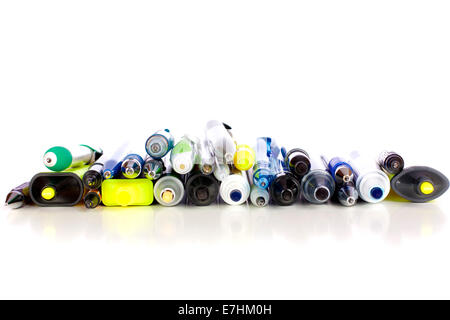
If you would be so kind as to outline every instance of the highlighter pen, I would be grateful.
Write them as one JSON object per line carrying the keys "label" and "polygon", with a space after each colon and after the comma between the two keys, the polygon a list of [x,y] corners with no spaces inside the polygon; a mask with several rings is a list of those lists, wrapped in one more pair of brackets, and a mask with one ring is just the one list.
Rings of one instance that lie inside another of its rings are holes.
{"label": "highlighter pen", "polygon": [[148,179],[152,180],[156,180],[160,178],[165,170],[163,161],[158,159],[154,159],[151,157],[147,155],[147,156],[144,163],[143,170],[144,176]]}
{"label": "highlighter pen", "polygon": [[311,167],[310,159],[308,154],[304,149],[294,148],[287,152],[285,159],[285,164],[289,169],[299,180],[308,173]]}
{"label": "highlighter pen", "polygon": [[250,194],[250,186],[247,179],[245,172],[240,171],[233,167],[231,174],[224,179],[221,183],[219,191],[221,197],[224,202],[230,205],[238,205],[242,204],[247,201]]}
{"label": "highlighter pen", "polygon": [[103,181],[101,189],[102,201],[103,205],[108,206],[149,206],[153,201],[153,183],[151,180],[143,178],[139,178],[135,179],[108,179]]}
{"label": "highlighter pen", "polygon": [[294,204],[299,198],[300,194],[300,183],[296,177],[292,173],[286,165],[284,159],[286,155],[286,152],[284,148],[282,148],[278,158],[276,159],[275,166],[276,174],[270,186],[270,197],[273,201],[275,203],[282,206],[286,206]]}
{"label": "highlighter pen", "polygon": [[121,167],[122,174],[125,178],[132,179],[136,178],[141,174],[144,163],[143,159],[140,155],[136,154],[129,154],[123,159]]}
{"label": "highlighter pen", "polygon": [[69,148],[58,146],[53,147],[47,150],[44,155],[43,160],[44,165],[50,170],[59,172],[71,168],[78,167],[94,163],[103,153],[100,149],[99,151],[89,146],[85,145],[80,145]]}
{"label": "highlighter pen", "polygon": [[128,153],[128,147],[129,143],[125,142],[117,149],[116,149],[112,155],[105,154],[96,162],[103,163],[103,179],[112,179],[120,176],[121,171],[122,161]]}
{"label": "highlighter pen", "polygon": [[211,145],[208,140],[204,139],[205,140],[200,141],[198,145],[198,153],[200,169],[202,173],[206,175],[213,174],[214,171],[216,166],[216,161],[213,148]]}
{"label": "highlighter pen", "polygon": [[325,166],[326,167],[338,186],[353,180],[353,170],[351,166],[346,162],[345,162],[343,158],[337,157],[332,158],[328,161],[326,157],[322,155],[321,158]]}
{"label": "highlighter pen", "polygon": [[449,187],[449,181],[447,177],[437,170],[426,166],[414,166],[404,169],[391,180],[391,185],[394,191],[400,196],[412,202],[422,203],[436,199],[447,191]]}
{"label": "highlighter pen", "polygon": [[8,194],[5,201],[5,205],[13,209],[17,209],[22,207],[27,204],[31,204],[31,200],[29,192],[29,182],[26,182],[12,189]]}
{"label": "highlighter pen", "polygon": [[96,208],[101,202],[101,195],[100,191],[96,189],[91,189],[93,190],[89,190],[85,195],[83,200],[86,208],[91,209]]}
{"label": "highlighter pen", "polygon": [[341,204],[345,206],[351,206],[355,205],[359,196],[353,181],[349,181],[342,184],[339,188],[337,192],[337,199],[340,203]]}
{"label": "highlighter pen", "polygon": [[386,174],[391,175],[395,175],[399,173],[403,170],[404,166],[404,161],[402,157],[398,154],[392,151],[384,151],[382,152],[381,152],[378,158],[377,162],[380,167]]}
{"label": "highlighter pen", "polygon": [[180,176],[174,172],[169,162],[165,162],[166,170],[164,174],[161,178],[157,180],[154,186],[154,197],[158,203],[164,206],[175,206],[179,204],[183,199],[185,194],[185,188]]}
{"label": "highlighter pen", "polygon": [[186,174],[190,172],[193,168],[196,162],[197,152],[196,142],[198,142],[194,137],[183,136],[179,142],[174,146],[171,152],[170,157],[171,164],[174,171],[180,174]]}
{"label": "highlighter pen", "polygon": [[148,155],[155,159],[160,159],[164,157],[174,146],[174,138],[168,129],[163,129],[165,130],[160,130],[151,135],[147,140],[145,146],[146,151]]}
{"label": "highlighter pen", "polygon": [[206,138],[209,142],[213,148],[215,156],[217,157],[220,163],[232,164],[234,155],[236,150],[236,144],[232,136],[231,131],[231,127],[219,121],[215,120],[207,121],[205,132]]}
{"label": "highlighter pen", "polygon": [[84,193],[84,186],[82,180],[84,173],[88,170],[89,166],[82,166],[84,167],[74,168],[61,172],[45,172],[36,174],[30,181],[30,197],[35,204],[39,206],[73,206],[80,202]]}
{"label": "highlighter pen", "polygon": [[351,152],[349,163],[353,169],[354,175],[354,179],[357,190],[361,199],[370,203],[377,203],[383,201],[389,193],[390,189],[390,181],[388,176],[381,170],[375,161],[369,158],[362,156],[357,152]]}
{"label": "highlighter pen", "polygon": [[330,173],[326,170],[326,166],[319,157],[310,158],[311,162],[311,168],[310,172],[303,177],[301,183],[301,189],[303,193],[304,198],[309,202],[315,204],[322,204],[327,202],[335,192],[335,182],[333,178]]}
{"label": "highlighter pen", "polygon": [[219,192],[219,184],[213,175],[206,175],[201,172],[200,168],[196,166],[196,167],[189,175],[186,181],[186,185],[185,190],[187,197],[191,203],[197,206],[206,206],[216,202]]}
{"label": "highlighter pen", "polygon": [[256,139],[255,158],[255,163],[253,169],[253,183],[258,187],[263,189],[267,189],[275,177],[276,171],[276,164],[278,156],[280,153],[280,149],[272,138],[268,137],[260,137]]}

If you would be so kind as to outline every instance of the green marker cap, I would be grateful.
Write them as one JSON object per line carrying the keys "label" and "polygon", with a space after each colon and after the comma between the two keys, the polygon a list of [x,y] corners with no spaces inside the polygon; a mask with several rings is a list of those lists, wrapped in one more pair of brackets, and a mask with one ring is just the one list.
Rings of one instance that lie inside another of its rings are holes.
{"label": "green marker cap", "polygon": [[49,170],[56,171],[62,171],[70,167],[72,163],[72,155],[70,151],[66,148],[58,146],[51,148],[47,150],[44,156],[44,164]]}

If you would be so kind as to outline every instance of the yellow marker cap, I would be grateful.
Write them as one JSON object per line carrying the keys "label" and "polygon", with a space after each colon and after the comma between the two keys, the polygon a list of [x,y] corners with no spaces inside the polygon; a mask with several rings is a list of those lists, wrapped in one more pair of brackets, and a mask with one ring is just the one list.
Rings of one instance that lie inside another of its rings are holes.
{"label": "yellow marker cap", "polygon": [[163,192],[161,197],[164,202],[168,203],[172,201],[174,197],[173,192],[169,190],[167,190]]}
{"label": "yellow marker cap", "polygon": [[434,187],[432,183],[427,181],[420,183],[420,190],[423,194],[428,195],[434,192]]}
{"label": "yellow marker cap", "polygon": [[46,200],[50,200],[54,198],[56,194],[56,191],[54,187],[48,186],[44,188],[43,188],[41,192],[41,197]]}
{"label": "yellow marker cap", "polygon": [[247,145],[238,145],[237,148],[236,152],[235,152],[233,161],[235,166],[238,170],[246,171],[252,168],[254,164],[255,160],[255,153],[253,149]]}

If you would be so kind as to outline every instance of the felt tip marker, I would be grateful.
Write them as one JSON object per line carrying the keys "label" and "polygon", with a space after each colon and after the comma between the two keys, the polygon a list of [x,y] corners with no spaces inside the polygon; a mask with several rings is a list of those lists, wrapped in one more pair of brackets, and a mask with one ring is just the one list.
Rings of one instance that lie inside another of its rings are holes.
{"label": "felt tip marker", "polygon": [[433,200],[439,197],[447,191],[449,187],[449,181],[446,176],[434,168],[423,166],[413,166],[404,169],[391,180],[391,184],[394,191],[400,196],[412,202],[422,203]]}
{"label": "felt tip marker", "polygon": [[141,174],[144,163],[143,159],[140,155],[136,154],[129,154],[123,159],[121,167],[122,174],[125,178],[132,179],[136,178]]}
{"label": "felt tip marker", "polygon": [[342,158],[338,157],[333,157],[328,161],[325,156],[321,156],[322,161],[334,179],[337,185],[339,186],[345,183],[349,182],[353,180],[353,170],[351,166]]}
{"label": "felt tip marker", "polygon": [[103,152],[101,150],[97,151],[97,150],[89,146],[85,145],[79,145],[69,148],[60,146],[56,146],[49,149],[45,152],[43,159],[43,163],[49,170],[54,171],[62,171],[71,168],[78,167],[86,165],[91,164],[101,156]]}
{"label": "felt tip marker", "polygon": [[233,137],[231,133],[231,127],[219,121],[215,120],[207,121],[205,132],[206,138],[212,146],[215,155],[218,159],[220,163],[232,164],[234,155],[236,151],[236,144]]}
{"label": "felt tip marker", "polygon": [[86,188],[91,189],[97,189],[101,187],[101,184],[103,180],[103,170],[104,166],[101,162],[97,162],[90,166],[88,171],[83,175],[83,183]]}
{"label": "felt tip marker", "polygon": [[91,190],[89,190],[85,195],[83,201],[85,205],[86,208],[91,209],[96,208],[101,202],[101,194],[99,190],[93,189]]}
{"label": "felt tip marker", "polygon": [[285,160],[285,164],[289,169],[300,181],[302,177],[308,173],[311,167],[310,159],[308,154],[304,149],[295,148],[286,153]]}
{"label": "felt tip marker", "polygon": [[174,138],[168,129],[163,129],[165,130],[160,130],[151,135],[147,140],[145,146],[146,151],[148,155],[155,159],[160,159],[164,157],[174,146]]}
{"label": "felt tip marker", "polygon": [[338,190],[337,194],[337,198],[340,203],[341,204],[345,206],[351,206],[355,205],[359,196],[353,181],[349,181],[342,184]]}
{"label": "felt tip marker", "polygon": [[392,151],[384,151],[382,152],[381,152],[378,158],[377,162],[380,167],[386,174],[391,175],[395,175],[399,173],[403,170],[404,166],[404,161],[403,159],[399,154]]}
{"label": "felt tip marker", "polygon": [[186,186],[185,188],[187,197],[192,204],[199,206],[206,206],[216,202],[219,192],[219,184],[213,175],[204,175],[198,167],[190,173],[186,181]]}
{"label": "felt tip marker", "polygon": [[148,179],[152,180],[156,180],[160,178],[164,172],[165,169],[163,161],[161,160],[154,159],[149,156],[147,156],[143,167],[144,176]]}
{"label": "felt tip marker", "polygon": [[250,194],[250,186],[248,182],[246,174],[234,168],[232,171],[232,173],[223,180],[220,186],[219,192],[221,197],[224,202],[230,205],[240,205],[247,201]]}
{"label": "felt tip marker", "polygon": [[255,185],[251,185],[250,199],[252,204],[257,207],[263,207],[268,205],[270,199],[269,192],[265,189],[260,188]]}
{"label": "felt tip marker", "polygon": [[267,189],[275,177],[276,173],[276,164],[278,156],[280,153],[280,149],[272,138],[268,137],[260,137],[256,139],[255,158],[255,164],[253,168],[253,183],[258,187],[263,189]]}
{"label": "felt tip marker", "polygon": [[99,163],[103,164],[103,170],[102,174],[104,179],[112,179],[120,176],[121,171],[122,161],[128,153],[128,147],[129,143],[125,142],[117,149],[116,149],[112,155],[106,153],[95,163]]}
{"label": "felt tip marker", "polygon": [[185,190],[184,185],[179,175],[173,172],[172,166],[168,163],[165,163],[166,169],[165,173],[161,178],[157,180],[154,186],[154,197],[158,203],[164,206],[175,206],[179,204],[183,199],[185,194]]}
{"label": "felt tip marker", "polygon": [[301,183],[301,187],[303,194],[304,198],[309,202],[315,204],[322,204],[327,202],[335,192],[335,182],[333,178],[320,158],[311,157],[311,168],[310,172],[303,177]]}
{"label": "felt tip marker", "polygon": [[101,191],[101,200],[104,206],[149,206],[153,201],[153,182],[148,179],[136,178],[138,179],[108,179],[103,181]]}
{"label": "felt tip marker", "polygon": [[216,166],[216,161],[213,148],[209,142],[209,141],[205,139],[203,140],[198,142],[198,146],[197,147],[198,151],[199,165],[201,172],[206,175],[213,174],[214,171]]}
{"label": "felt tip marker", "polygon": [[222,164],[216,163],[215,169],[213,173],[214,177],[219,181],[223,181],[225,178],[231,174],[231,170],[230,166],[226,164]]}
{"label": "felt tip marker", "polygon": [[294,204],[299,198],[300,194],[300,183],[298,180],[287,167],[284,159],[286,155],[284,148],[282,148],[279,156],[276,160],[275,165],[275,170],[276,174],[269,188],[270,192],[270,197],[273,202],[277,204],[282,206],[286,206]]}
{"label": "felt tip marker", "polygon": [[27,204],[31,204],[31,199],[29,193],[29,182],[26,182],[12,189],[8,194],[5,201],[5,205],[10,208],[15,209],[21,208],[22,207]]}
{"label": "felt tip marker", "polygon": [[193,168],[196,162],[197,152],[196,142],[198,142],[196,138],[185,136],[174,146],[171,152],[170,157],[171,164],[173,169],[176,173],[182,174],[186,174],[190,172]]}
{"label": "felt tip marker", "polygon": [[351,152],[349,163],[353,169],[355,185],[361,199],[370,203],[377,203],[383,201],[389,193],[390,189],[390,181],[388,176],[381,170],[379,168],[378,164],[373,160],[367,157],[362,156],[357,152]]}

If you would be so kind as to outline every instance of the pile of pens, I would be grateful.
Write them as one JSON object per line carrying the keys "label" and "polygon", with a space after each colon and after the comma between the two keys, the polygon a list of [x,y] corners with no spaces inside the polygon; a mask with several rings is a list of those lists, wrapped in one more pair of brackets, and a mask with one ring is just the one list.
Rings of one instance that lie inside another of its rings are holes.
{"label": "pile of pens", "polygon": [[31,180],[11,190],[5,204],[15,209],[27,204],[42,206],[72,206],[82,202],[88,208],[94,208],[102,204],[106,206],[149,206],[155,201],[164,206],[174,206],[182,203],[205,206],[222,201],[229,205],[239,205],[250,201],[255,207],[263,207],[269,204],[286,206],[296,203],[301,198],[311,203],[322,204],[331,200],[346,206],[353,206],[360,200],[370,203],[382,202],[392,190],[398,195],[412,202],[427,202],[440,196],[449,188],[449,181],[443,174],[432,168],[424,166],[412,166],[404,169],[404,159],[396,152],[382,152],[378,159],[367,158],[355,152],[347,158],[322,156],[312,157],[304,150],[297,148],[287,150],[270,137],[258,137],[253,146],[238,144],[233,136],[231,127],[219,121],[212,120],[207,123],[204,136],[200,139],[186,134],[177,143],[169,130],[158,130],[145,141],[146,158],[136,153],[129,153],[127,143],[110,153],[84,145],[69,148],[57,146],[45,151],[43,162],[50,171],[36,174]]}

